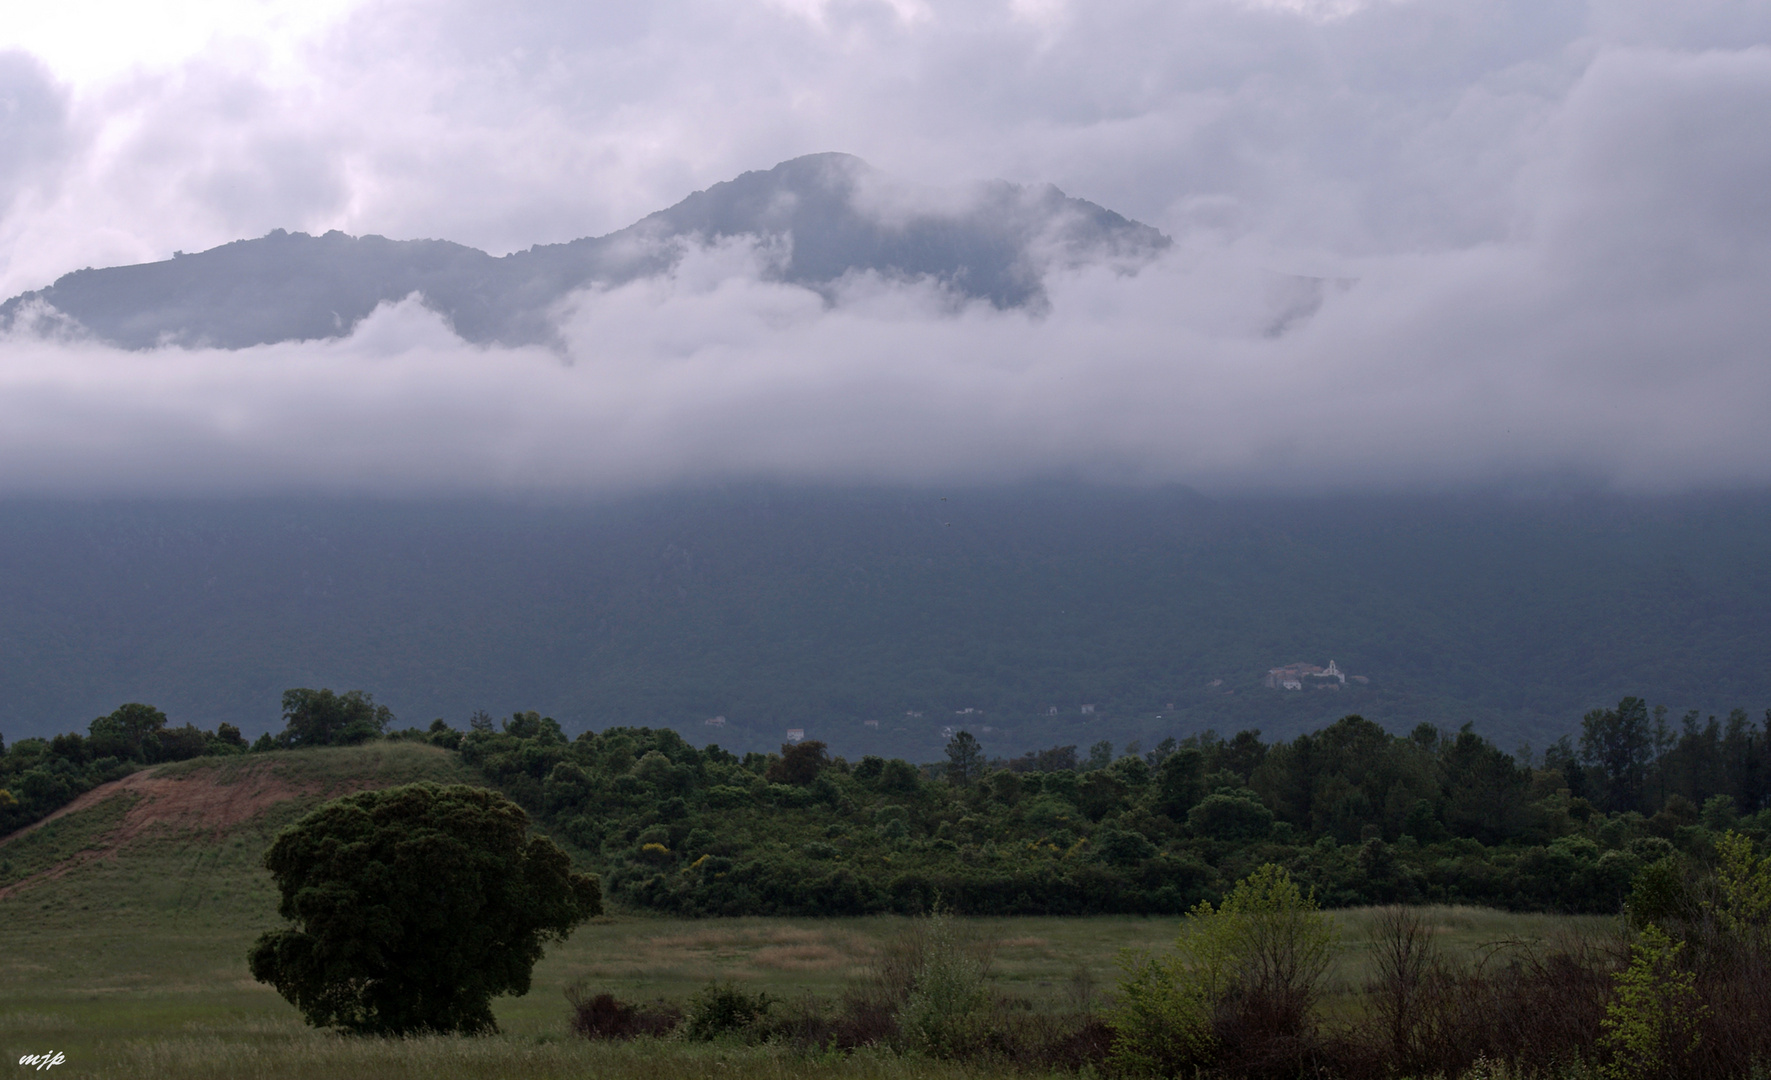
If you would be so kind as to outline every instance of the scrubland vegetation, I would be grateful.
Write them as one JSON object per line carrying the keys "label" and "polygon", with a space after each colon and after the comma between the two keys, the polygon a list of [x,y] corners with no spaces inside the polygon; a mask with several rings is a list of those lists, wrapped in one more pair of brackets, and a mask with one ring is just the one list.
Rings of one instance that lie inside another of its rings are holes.
{"label": "scrubland vegetation", "polygon": [[296,690],[285,701],[286,731],[247,747],[236,732],[172,729],[148,706],[129,705],[93,722],[90,734],[16,742],[0,760],[0,825],[14,828],[40,818],[97,784],[151,764],[204,754],[275,754],[299,747],[393,739],[448,748],[472,772],[511,795],[600,876],[611,900],[633,907],[692,915],[920,913],[941,901],[961,914],[1180,914],[1270,861],[1284,866],[1326,905],[1465,902],[1521,910],[1615,913],[1640,870],[1674,850],[1697,858],[1728,828],[1763,841],[1771,832],[1771,739],[1744,712],[1675,724],[1634,697],[1585,717],[1581,740],[1508,754],[1467,729],[1446,732],[1425,723],[1398,737],[1354,715],[1294,740],[1268,743],[1250,731],[1225,740],[1209,732],[1151,747],[1062,747],[1003,761],[963,733],[933,766],[871,757],[849,762],[811,741],[765,756],[694,747],[670,729],[614,728],[568,740],[549,718],[522,712],[498,724],[483,716],[465,733],[441,723],[384,734],[390,718],[365,695]]}
{"label": "scrubland vegetation", "polygon": [[[1583,741],[1526,764],[1465,731],[1392,737],[1355,717],[1285,744],[1204,736],[1138,753],[1054,751],[996,763],[966,737],[937,766],[833,758],[816,742],[743,758],[659,731],[615,729],[569,741],[539,715],[388,733],[350,726],[373,703],[333,694],[334,723],[292,729],[269,746],[142,767],[0,848],[0,1038],[7,1053],[65,1052],[67,1075],[176,1076],[720,1074],[944,1077],[1012,1073],[1226,1077],[1750,1077],[1771,1061],[1771,875],[1759,782],[1763,732],[1742,717],[1669,736],[1636,700],[1588,716]],[[346,1037],[315,1031],[245,969],[251,940],[276,926],[276,893],[261,860],[278,831],[333,796],[419,780],[495,784],[601,877],[615,914],[583,926],[539,964],[530,994],[493,1002],[499,1033],[475,1039]]]}
{"label": "scrubland vegetation", "polygon": [[1394,903],[1473,903],[1519,910],[1616,913],[1640,870],[1675,850],[1697,858],[1727,828],[1764,840],[1771,751],[1762,728],[1737,711],[1725,724],[1687,719],[1678,737],[1637,698],[1588,715],[1579,747],[1566,740],[1542,756],[1506,754],[1469,730],[1444,732],[1425,724],[1397,737],[1354,715],[1291,742],[1264,743],[1253,731],[1226,740],[1207,733],[1139,752],[1099,744],[1082,756],[1071,746],[996,763],[964,732],[949,745],[949,760],[925,767],[868,757],[849,763],[810,741],[767,756],[695,748],[669,730],[613,728],[569,741],[545,718],[524,713],[495,730],[411,732],[460,746],[459,754],[585,853],[616,901],[659,911],[701,915],[920,913],[941,902],[963,914],[1183,913],[1268,862],[1283,865],[1328,907]]}

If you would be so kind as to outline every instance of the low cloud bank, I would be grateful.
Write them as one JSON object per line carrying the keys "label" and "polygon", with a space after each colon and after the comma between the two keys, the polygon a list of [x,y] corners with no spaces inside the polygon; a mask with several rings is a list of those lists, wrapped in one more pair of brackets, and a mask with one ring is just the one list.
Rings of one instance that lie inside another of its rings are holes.
{"label": "low cloud bank", "polygon": [[[863,277],[847,281],[836,303],[760,274],[771,253],[736,243],[692,251],[673,275],[575,295],[559,313],[566,351],[470,347],[415,298],[380,309],[348,339],[237,350],[120,351],[64,337],[13,335],[0,368],[0,488],[9,491],[607,491],[727,478],[934,483],[1067,476],[1118,482],[1180,481],[1210,488],[1379,488],[1488,482],[1551,473],[1644,490],[1771,482],[1771,374],[1765,252],[1740,234],[1753,223],[1699,205],[1689,174],[1651,176],[1618,145],[1575,143],[1546,181],[1541,213],[1518,242],[1344,263],[1341,279],[1313,280],[1275,273],[1266,255],[1230,245],[1185,244],[1133,276],[1106,267],[1052,275],[1045,315],[954,304],[933,287]],[[1561,200],[1559,186],[1584,169],[1625,177],[1576,176],[1589,198]]]}
{"label": "low cloud bank", "polygon": [[[53,332],[0,340],[0,491],[142,492],[555,490],[592,492],[740,477],[934,483],[1052,476],[1284,489],[1437,486],[1555,475],[1640,491],[1771,483],[1771,303],[1771,29],[1727,4],[1504,3],[1374,4],[1031,5],[1005,33],[975,4],[861,19],[864,3],[742,7],[741,28],[765,58],[805,47],[817,87],[737,87],[706,119],[774,115],[761,129],[734,118],[729,141],[704,139],[693,96],[636,100],[537,70],[474,68],[473,19],[454,9],[420,45],[476,71],[491,89],[475,111],[424,114],[411,128],[432,140],[421,183],[392,123],[377,132],[277,126],[277,110],[297,99],[270,88],[237,109],[263,138],[228,151],[227,130],[192,121],[185,143],[112,140],[102,95],[62,93],[42,70],[14,57],[0,71],[29,160],[0,176],[9,277],[21,289],[68,251],[153,249],[152,229],[117,232],[125,190],[146,207],[251,207],[203,222],[222,239],[280,225],[450,237],[496,249],[498,237],[582,235],[584,175],[613,178],[600,209],[610,228],[672,200],[695,182],[841,143],[828,132],[868,130],[875,145],[840,146],[913,174],[1044,179],[1168,229],[1175,248],[1134,276],[1099,267],[1053,271],[1043,314],[956,306],[928,286],[855,278],[835,303],[758,274],[759,253],[736,244],[695,252],[671,276],[575,296],[559,311],[565,351],[467,346],[416,301],[385,307],[345,340],[240,350],[119,352]],[[228,80],[194,67],[177,86],[142,75],[139,131],[167,130]],[[425,65],[354,68],[341,47],[312,70],[355,71],[365,110],[423,98]],[[663,165],[594,158],[642,119]],[[340,207],[411,206],[405,230],[342,217]],[[695,58],[700,38],[680,27],[633,47]],[[1143,40],[1203,44],[1192,60],[1108,48]],[[449,228],[479,204],[505,215],[492,237]],[[926,61],[903,94],[888,94],[898,47]],[[1014,95],[959,94],[974,71],[1001,71]],[[491,179],[448,165],[469,151],[510,169]],[[389,35],[403,23],[370,4],[354,25]],[[561,52],[589,65],[599,51],[562,29]],[[562,101],[583,98],[585,139],[572,136]],[[769,113],[766,101],[826,101],[824,111]],[[345,115],[349,100],[324,98],[311,115]],[[516,212],[518,204],[558,208],[545,222]]]}

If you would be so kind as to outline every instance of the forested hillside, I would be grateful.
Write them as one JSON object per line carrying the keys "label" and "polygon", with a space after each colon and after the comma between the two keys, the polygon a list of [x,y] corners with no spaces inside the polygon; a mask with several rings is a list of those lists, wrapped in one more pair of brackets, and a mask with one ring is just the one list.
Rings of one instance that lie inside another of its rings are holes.
{"label": "forested hillside", "polygon": [[[1771,671],[1761,661],[1771,630],[1771,502],[1757,496],[1651,499],[1571,495],[1225,500],[1181,491],[1052,486],[961,490],[747,488],[651,495],[591,504],[348,500],[7,502],[0,506],[0,730],[9,739],[78,730],[124,701],[152,701],[177,724],[234,724],[249,738],[278,727],[277,697],[286,686],[362,686],[409,724],[536,707],[571,733],[610,726],[666,727],[743,752],[773,750],[794,727],[853,761],[869,753],[923,762],[941,755],[947,727],[966,726],[1004,756],[1053,745],[1140,741],[1251,729],[1284,739],[1356,712],[1396,733],[1467,723],[1508,751],[1570,733],[1586,710],[1629,694],[1705,714],[1771,702]],[[1261,685],[1269,667],[1329,661],[1370,681],[1297,693]]]}

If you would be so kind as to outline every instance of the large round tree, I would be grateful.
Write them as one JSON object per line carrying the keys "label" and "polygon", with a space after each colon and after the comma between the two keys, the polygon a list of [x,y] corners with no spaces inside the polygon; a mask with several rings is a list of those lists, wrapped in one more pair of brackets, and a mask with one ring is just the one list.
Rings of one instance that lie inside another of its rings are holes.
{"label": "large round tree", "polygon": [[525,994],[546,941],[564,939],[579,924],[602,910],[596,878],[571,872],[568,856],[547,838],[528,835],[529,819],[522,809],[498,792],[470,786],[421,783],[341,797],[320,807],[279,834],[263,859],[282,894],[278,912],[295,925],[262,935],[248,955],[254,978],[272,985],[315,1025],[373,1034],[496,1031],[489,1001],[500,993]]}

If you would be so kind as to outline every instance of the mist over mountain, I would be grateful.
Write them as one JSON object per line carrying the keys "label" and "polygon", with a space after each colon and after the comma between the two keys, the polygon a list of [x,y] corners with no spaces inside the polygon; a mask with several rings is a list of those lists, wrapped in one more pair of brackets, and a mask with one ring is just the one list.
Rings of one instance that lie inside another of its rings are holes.
{"label": "mist over mountain", "polygon": [[[844,752],[938,759],[947,728],[966,727],[999,755],[1045,747],[1253,728],[1286,739],[1356,711],[1403,734],[1422,722],[1453,728],[1468,721],[1509,751],[1526,739],[1538,748],[1577,727],[1582,713],[1635,693],[1680,714],[1771,707],[1762,643],[1771,639],[1771,500],[1762,494],[1644,499],[1592,494],[1210,498],[1188,490],[1053,485],[805,488],[747,485],[554,504],[497,499],[8,500],[0,521],[0,730],[8,740],[80,728],[125,701],[143,700],[206,728],[227,720],[252,734],[279,728],[279,695],[292,685],[370,690],[407,724],[537,708],[573,730],[659,724],[733,749],[775,749],[793,727]],[[1330,690],[1265,685],[1270,668],[1332,662],[1350,677]]]}
{"label": "mist over mountain", "polygon": [[[0,331],[26,320],[63,316],[109,344],[132,349],[169,345],[228,348],[347,336],[378,306],[417,294],[467,342],[522,346],[556,341],[559,303],[576,290],[624,283],[671,270],[689,245],[751,236],[768,252],[764,277],[826,292],[851,275],[871,273],[892,281],[932,280],[958,300],[982,300],[1001,308],[1040,306],[1048,268],[1110,262],[1136,267],[1171,245],[1159,231],[1056,189],[994,182],[959,192],[924,191],[899,183],[848,154],[808,155],[710,187],[615,233],[496,256],[445,240],[399,241],[332,231],[318,237],[282,231],[162,262],[74,271],[46,288],[17,296],[0,305]],[[1310,302],[1310,283],[1293,284],[1279,306],[1287,312]]]}
{"label": "mist over mountain", "polygon": [[[1586,709],[1637,693],[1678,713],[1771,705],[1762,657],[1771,641],[1771,303],[1771,7],[1728,1],[1277,0],[609,5],[277,2],[232,6],[215,25],[119,7],[136,31],[100,35],[66,12],[60,37],[11,19],[0,56],[0,478],[0,732],[64,731],[136,698],[190,722],[267,729],[288,686],[370,689],[409,722],[536,707],[570,726],[663,722],[734,747],[775,747],[790,726],[840,749],[935,756],[944,727],[975,721],[990,752],[1217,727],[1283,737],[1357,710],[1395,729],[1470,721],[1505,747],[1566,732]],[[1292,692],[1263,685],[1269,668],[1329,662],[1370,681]],[[144,59],[134,39],[177,30],[182,46]]]}

